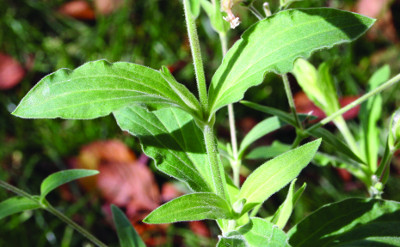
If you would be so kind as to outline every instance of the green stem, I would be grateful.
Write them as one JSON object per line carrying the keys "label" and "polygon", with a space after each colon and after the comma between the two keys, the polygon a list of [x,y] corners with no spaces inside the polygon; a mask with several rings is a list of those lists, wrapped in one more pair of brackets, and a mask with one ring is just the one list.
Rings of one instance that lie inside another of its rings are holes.
{"label": "green stem", "polygon": [[198,89],[199,93],[199,98],[203,108],[203,111],[208,111],[208,99],[206,86],[206,82],[201,54],[200,46],[196,28],[195,21],[190,10],[189,0],[184,0],[184,7],[185,17],[192,56],[193,58],[197,84]]}
{"label": "green stem", "polygon": [[107,247],[107,245],[102,242],[79,225],[62,213],[49,204],[44,208],[44,209],[51,213],[70,226],[75,230],[80,233],[96,245],[100,247]]}
{"label": "green stem", "polygon": [[304,129],[303,128],[300,121],[298,116],[296,110],[292,93],[290,87],[289,81],[287,75],[288,74],[283,74],[282,77],[284,85],[285,92],[287,97],[290,109],[293,115],[296,122],[296,127],[300,129]]}
{"label": "green stem", "polygon": [[318,123],[314,125],[307,129],[307,131],[313,130],[330,122],[336,118],[337,117],[343,114],[352,108],[362,103],[371,97],[377,94],[390,87],[396,83],[400,81],[400,74],[397,74],[397,75],[378,87],[373,90],[372,91],[365,94],[356,100],[342,108],[337,111],[329,116],[325,118]]}
{"label": "green stem", "polygon": [[346,142],[350,147],[353,150],[354,154],[355,152],[358,156],[360,152],[356,142],[347,125],[343,117],[342,116],[338,116],[337,118],[333,120],[334,123],[337,127],[343,136]]}
{"label": "green stem", "polygon": [[107,245],[102,242],[86,230],[77,224],[62,213],[57,210],[48,203],[43,204],[37,199],[33,196],[26,192],[16,187],[9,184],[4,181],[0,180],[0,186],[16,194],[27,198],[35,202],[39,205],[41,206],[41,208],[48,211],[59,218],[85,237],[91,241],[96,245],[100,247],[107,247]]}
{"label": "green stem", "polygon": [[206,124],[203,128],[204,137],[205,141],[207,154],[209,162],[210,169],[212,173],[212,180],[214,187],[214,191],[220,196],[225,199],[229,202],[229,198],[225,189],[225,180],[223,168],[220,164],[219,158],[219,154],[212,125]]}

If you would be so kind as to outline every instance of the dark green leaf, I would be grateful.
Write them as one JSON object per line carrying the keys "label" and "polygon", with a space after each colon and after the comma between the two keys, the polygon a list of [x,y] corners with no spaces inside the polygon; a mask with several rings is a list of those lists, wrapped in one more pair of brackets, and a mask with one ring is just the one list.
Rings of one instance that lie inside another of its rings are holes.
{"label": "dark green leaf", "polygon": [[120,245],[120,247],[146,247],[146,246],[138,234],[133,227],[131,223],[125,215],[119,208],[114,205],[111,205],[112,213],[114,222],[116,227]]}
{"label": "dark green leaf", "polygon": [[239,199],[243,198],[246,199],[246,204],[243,211],[245,212],[251,209],[252,206],[259,204],[265,201],[273,194],[281,189],[292,180],[297,177],[300,172],[312,159],[317,151],[322,139],[319,139],[287,152],[265,163],[250,174],[244,183],[240,191]]}
{"label": "dark green leaf", "polygon": [[265,73],[272,72],[283,74],[291,71],[295,60],[300,57],[308,57],[314,51],[355,40],[367,30],[374,23],[373,19],[355,13],[327,8],[317,8],[315,9],[298,9],[282,11],[270,17],[260,21],[248,29],[229,51],[225,57],[222,64],[218,69],[212,79],[209,91],[209,110],[211,114],[226,105],[240,100],[250,87],[260,84],[263,80]]}
{"label": "dark green leaf", "polygon": [[12,197],[1,202],[0,205],[0,219],[2,219],[13,214],[22,212],[26,210],[30,210],[37,209],[41,207],[38,203],[32,200],[25,197],[15,196],[17,197]]}
{"label": "dark green leaf", "polygon": [[89,119],[107,115],[114,111],[129,105],[142,103],[154,105],[179,107],[187,111],[196,116],[200,112],[200,105],[193,95],[184,86],[174,82],[166,81],[158,71],[137,64],[122,62],[118,62],[112,64],[104,60],[87,63],[72,71],[67,69],[61,69],[43,78],[23,99],[13,113],[14,115],[25,118],[52,118]]}
{"label": "dark green leaf", "polygon": [[153,211],[142,222],[153,224],[170,223],[184,221],[192,221],[208,219],[230,219],[234,218],[229,205],[226,201],[214,193],[206,192],[202,192],[198,193],[188,194],[177,198],[161,206]]}
{"label": "dark green leaf", "polygon": [[95,175],[99,173],[99,172],[95,170],[77,169],[72,169],[70,170],[66,170],[57,172],[52,174],[43,180],[40,190],[41,192],[40,198],[43,199],[47,196],[48,192],[49,193],[58,187],[64,184],[77,179],[81,178]]}
{"label": "dark green leaf", "polygon": [[[309,247],[332,246],[373,246],[377,247],[384,246],[400,246],[399,236],[400,230],[400,202],[372,199],[355,199],[353,198],[338,202],[326,205],[314,212],[290,230],[288,234],[290,244],[297,247],[305,246]],[[388,242],[383,242],[386,238]]]}
{"label": "dark green leaf", "polygon": [[190,188],[194,191],[203,192],[212,192],[211,172],[208,163],[202,132],[197,126],[191,116],[182,110],[175,108],[165,108],[155,111],[150,112],[143,108],[132,106],[113,112],[119,126],[124,130],[139,138],[145,154],[155,160],[158,169],[167,174],[187,183]]}

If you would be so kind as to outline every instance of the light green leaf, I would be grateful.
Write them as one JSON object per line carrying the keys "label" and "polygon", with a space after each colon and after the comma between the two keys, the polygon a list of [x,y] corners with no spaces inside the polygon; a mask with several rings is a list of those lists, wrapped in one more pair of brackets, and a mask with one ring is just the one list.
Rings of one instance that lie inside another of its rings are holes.
{"label": "light green leaf", "polygon": [[57,172],[52,174],[45,178],[41,184],[40,192],[41,191],[40,199],[43,200],[47,195],[49,193],[58,187],[64,184],[77,179],[81,178],[95,175],[99,173],[99,172],[95,170],[79,169],[69,169],[71,170],[66,170]]}
{"label": "light green leaf", "polygon": [[194,191],[201,192],[212,192],[211,169],[207,165],[208,161],[202,133],[195,123],[193,119],[188,113],[176,108],[165,108],[155,111],[150,112],[145,109],[140,107],[132,106],[113,112],[119,126],[124,130],[139,138],[145,154],[154,159],[159,170],[184,182]]}
{"label": "light green leaf", "polygon": [[295,60],[300,57],[308,57],[314,51],[355,40],[361,35],[374,23],[373,19],[355,13],[327,8],[318,8],[314,9],[298,9],[282,11],[257,23],[246,30],[242,37],[229,51],[225,57],[222,64],[218,69],[212,79],[209,91],[210,101],[209,109],[211,114],[226,105],[240,100],[248,88],[260,84],[263,80],[265,73],[272,72],[283,74],[291,71]]}
{"label": "light green leaf", "polygon": [[278,226],[279,228],[283,229],[287,223],[298,200],[305,189],[306,185],[306,183],[304,183],[302,187],[294,193],[294,186],[297,179],[294,179],[291,183],[288,192],[287,196],[285,200],[272,217],[271,222]]}
{"label": "light green leaf", "polygon": [[[343,201],[325,205],[310,215],[291,229],[288,233],[290,244],[297,247],[305,246],[309,247],[332,246],[372,246],[376,247],[393,246],[400,246],[400,240],[399,236],[400,230],[400,202],[372,199],[363,199],[351,198]],[[391,245],[386,244],[391,243]]]}
{"label": "light green leaf", "polygon": [[[377,124],[381,117],[382,103],[382,97],[379,93],[369,99],[361,105],[361,108],[359,116],[361,121],[362,131],[361,147],[362,149],[367,163],[373,172],[376,170],[378,161],[379,145],[380,147],[379,133],[380,131]],[[368,82],[369,86],[368,92],[374,89],[389,79],[390,75],[390,67],[386,65],[374,73]]]}
{"label": "light green leaf", "polygon": [[240,191],[239,199],[243,198],[246,199],[246,203],[244,211],[245,212],[255,205],[263,202],[268,199],[271,195],[278,191],[292,180],[297,177],[301,170],[312,160],[320,145],[321,139],[315,140],[293,150],[287,152],[265,163],[255,170],[245,181]]}
{"label": "light green leaf", "polygon": [[[260,218],[253,217],[249,223],[241,227],[236,231],[228,233],[227,240],[233,240],[238,241],[242,238],[246,245],[238,245],[240,246],[257,247],[264,246],[283,247],[287,247],[291,246],[287,242],[287,237],[285,233],[280,229],[276,226],[270,222]],[[220,245],[223,246],[230,246],[228,245]]]}
{"label": "light green leaf", "polygon": [[226,33],[229,29],[230,27],[228,22],[223,19],[223,17],[222,13],[220,9],[220,0],[216,0],[214,1],[214,5],[210,2],[207,0],[200,0],[200,3],[202,7],[208,16],[210,20],[211,25],[216,32]]}
{"label": "light green leaf", "polygon": [[125,215],[117,206],[111,204],[111,208],[113,217],[114,224],[115,224],[119,240],[120,246],[121,247],[146,247],[145,243],[143,242],[141,238],[133,227],[131,223]]}
{"label": "light green leaf", "polygon": [[214,193],[206,192],[202,192],[198,193],[188,194],[177,198],[164,204],[150,213],[143,221],[144,223],[155,224],[170,223],[184,221],[192,221],[208,219],[233,219],[234,217],[227,202],[219,196]]}
{"label": "light green leaf", "polygon": [[4,218],[13,214],[22,212],[26,210],[30,210],[37,209],[41,207],[38,203],[32,200],[25,197],[15,196],[17,197],[12,197],[5,200],[0,203],[0,220]]}
{"label": "light green leaf", "polygon": [[245,156],[246,159],[255,160],[264,159],[269,159],[277,156],[283,154],[283,153],[288,151],[291,149],[291,145],[284,144],[278,141],[274,141],[270,146],[261,146],[254,149],[246,155]]}
{"label": "light green leaf", "polygon": [[190,3],[190,10],[194,18],[197,18],[199,16],[201,7],[200,2],[200,0],[191,0],[189,1]]}
{"label": "light green leaf", "polygon": [[219,236],[219,240],[217,244],[217,247],[248,247],[248,246],[243,236],[239,235],[235,235],[230,237]]}
{"label": "light green leaf", "polygon": [[[200,106],[197,100],[194,100],[194,96],[182,85],[177,86],[175,82],[171,82],[164,80],[160,72],[140,65],[124,62],[110,63],[104,60],[89,62],[73,70],[65,69],[61,69],[43,78],[22,100],[16,109],[13,113],[14,115],[25,118],[50,118],[89,119],[107,115],[114,111],[129,105],[136,104],[150,104],[153,106],[172,106],[181,108],[195,116],[200,112]],[[187,97],[180,97],[183,95]]]}
{"label": "light green leaf", "polygon": [[283,122],[277,117],[271,117],[262,121],[252,128],[250,132],[247,134],[243,140],[240,145],[239,152],[239,158],[243,157],[243,155],[247,148],[254,142],[265,135],[282,127],[286,125],[287,124]]}

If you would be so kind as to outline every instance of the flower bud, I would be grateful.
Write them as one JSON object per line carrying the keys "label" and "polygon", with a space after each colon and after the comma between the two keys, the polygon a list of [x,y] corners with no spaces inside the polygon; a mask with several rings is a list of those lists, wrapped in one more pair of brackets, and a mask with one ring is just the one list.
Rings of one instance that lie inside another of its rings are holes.
{"label": "flower bud", "polygon": [[232,9],[232,7],[236,4],[241,2],[243,0],[222,0],[221,3],[221,7],[222,11],[226,12],[228,16],[223,19],[229,22],[232,29],[233,29],[239,25],[240,23],[239,17],[237,17],[233,14]]}

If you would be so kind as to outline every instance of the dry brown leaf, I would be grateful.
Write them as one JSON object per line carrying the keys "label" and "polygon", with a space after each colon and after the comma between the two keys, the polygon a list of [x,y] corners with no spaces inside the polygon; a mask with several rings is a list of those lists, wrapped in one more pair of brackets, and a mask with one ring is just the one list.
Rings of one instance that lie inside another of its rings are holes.
{"label": "dry brown leaf", "polygon": [[10,56],[0,53],[0,90],[5,90],[10,89],[17,85],[23,78],[25,74],[25,72],[23,68],[18,61],[17,61]]}

